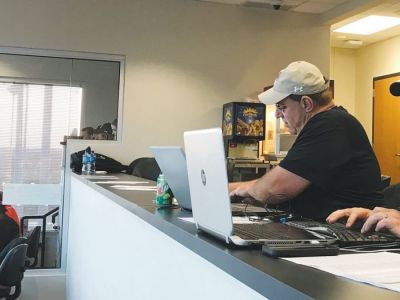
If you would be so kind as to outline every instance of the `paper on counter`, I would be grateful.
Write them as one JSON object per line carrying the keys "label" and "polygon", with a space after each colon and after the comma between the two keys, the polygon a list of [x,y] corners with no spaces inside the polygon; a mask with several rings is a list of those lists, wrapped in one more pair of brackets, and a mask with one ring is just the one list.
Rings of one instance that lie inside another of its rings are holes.
{"label": "paper on counter", "polygon": [[95,183],[100,184],[112,184],[117,185],[115,184],[119,185],[118,184],[122,185],[137,184],[147,184],[150,182],[140,181],[98,181]]}
{"label": "paper on counter", "polygon": [[[254,223],[254,221],[249,220],[249,217],[232,216],[232,221],[236,224],[247,224]],[[192,217],[179,217],[179,219],[180,219],[187,222],[195,223],[194,218]]]}
{"label": "paper on counter", "polygon": [[138,186],[126,185],[112,185],[111,187],[115,189],[122,190],[139,191],[156,191],[157,189],[157,187],[155,186],[146,186],[140,185],[142,186],[136,185]]}
{"label": "paper on counter", "polygon": [[286,258],[281,258],[295,263],[312,267],[331,273],[357,281],[366,283],[380,287],[382,287],[400,292],[400,254],[387,252],[380,252],[378,253],[371,253],[349,254],[334,256],[304,257]]}
{"label": "paper on counter", "polygon": [[120,179],[117,176],[107,175],[80,175],[88,179]]}

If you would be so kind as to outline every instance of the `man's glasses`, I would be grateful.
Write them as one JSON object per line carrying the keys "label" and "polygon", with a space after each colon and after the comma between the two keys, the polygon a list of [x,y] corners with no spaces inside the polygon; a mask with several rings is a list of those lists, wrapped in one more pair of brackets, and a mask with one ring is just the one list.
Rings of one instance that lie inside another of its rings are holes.
{"label": "man's glasses", "polygon": [[284,112],[284,110],[288,107],[286,105],[280,104],[276,104],[275,107],[276,105],[276,109],[282,112]]}

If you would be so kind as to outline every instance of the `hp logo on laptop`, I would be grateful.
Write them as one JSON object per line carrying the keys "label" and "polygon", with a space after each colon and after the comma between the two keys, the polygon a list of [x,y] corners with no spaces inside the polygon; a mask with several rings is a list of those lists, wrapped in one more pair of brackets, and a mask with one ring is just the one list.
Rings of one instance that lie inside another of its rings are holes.
{"label": "hp logo on laptop", "polygon": [[206,175],[204,169],[202,169],[201,172],[201,177],[203,185],[206,186]]}

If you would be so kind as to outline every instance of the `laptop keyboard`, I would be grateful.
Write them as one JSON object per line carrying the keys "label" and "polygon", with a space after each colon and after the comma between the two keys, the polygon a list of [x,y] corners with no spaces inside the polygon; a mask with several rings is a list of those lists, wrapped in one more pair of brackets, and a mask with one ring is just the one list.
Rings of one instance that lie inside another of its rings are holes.
{"label": "laptop keyboard", "polygon": [[272,214],[286,214],[288,213],[282,210],[277,209],[268,207],[265,207],[265,211]]}
{"label": "laptop keyboard", "polygon": [[[274,233],[269,232],[271,231],[266,231],[265,226],[262,225],[264,224],[260,224],[254,223],[256,224],[233,224],[233,234],[236,235],[245,240],[252,240],[263,239],[271,237]],[[275,238],[283,237],[279,234],[279,233],[276,233]]]}
{"label": "laptop keyboard", "polygon": [[[346,228],[344,224],[339,223],[331,224],[322,223],[310,220],[303,220],[299,221],[290,221],[285,224],[312,231],[314,230],[319,233],[330,235],[338,239],[338,243],[340,247],[358,246],[391,243],[400,243],[400,239],[397,238],[389,234],[373,232],[369,233],[363,234],[359,231]],[[326,231],[320,230],[325,228]]]}
{"label": "laptop keyboard", "polygon": [[232,203],[231,206],[232,215],[235,216],[258,216],[268,218],[268,217],[281,216],[285,216],[289,213],[287,213],[283,211],[272,208],[255,206],[250,204],[240,203]]}
{"label": "laptop keyboard", "polygon": [[231,206],[232,215],[235,216],[257,215],[265,215],[267,214],[264,208],[246,204],[242,203],[232,203]]}
{"label": "laptop keyboard", "polygon": [[[245,240],[256,240],[260,239],[283,240],[285,239],[290,240],[296,239],[300,236],[305,239],[305,233],[307,236],[307,232],[303,230],[283,224],[272,222],[274,223],[259,223],[255,222],[255,223],[238,224],[234,223],[233,226],[233,234],[236,235]],[[312,238],[312,234],[307,238]]]}

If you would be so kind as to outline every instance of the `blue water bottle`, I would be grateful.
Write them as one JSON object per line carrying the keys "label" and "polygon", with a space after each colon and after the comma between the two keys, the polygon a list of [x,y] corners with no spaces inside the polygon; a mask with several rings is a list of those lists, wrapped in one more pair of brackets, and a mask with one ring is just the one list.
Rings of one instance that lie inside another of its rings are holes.
{"label": "blue water bottle", "polygon": [[88,167],[89,157],[87,152],[86,149],[82,156],[82,175],[87,175],[88,173]]}
{"label": "blue water bottle", "polygon": [[94,152],[95,151],[91,151],[89,159],[90,163],[89,164],[89,174],[91,175],[95,175],[96,173],[96,156]]}

